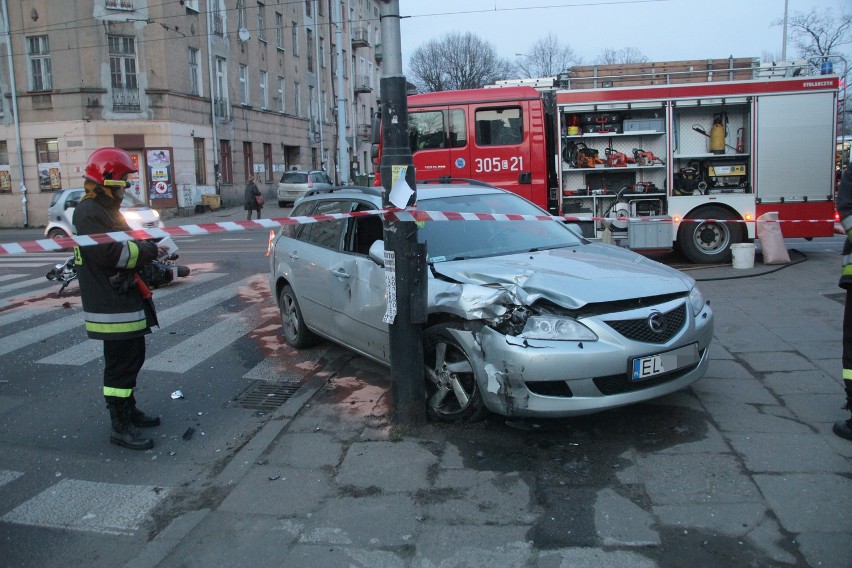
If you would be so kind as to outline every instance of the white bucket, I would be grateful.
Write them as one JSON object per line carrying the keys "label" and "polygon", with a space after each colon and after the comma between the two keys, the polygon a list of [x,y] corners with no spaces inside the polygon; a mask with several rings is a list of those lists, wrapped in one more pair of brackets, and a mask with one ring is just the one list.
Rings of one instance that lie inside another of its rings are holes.
{"label": "white bucket", "polygon": [[752,243],[737,243],[731,245],[732,259],[732,267],[735,269],[749,269],[754,267],[755,251],[755,245]]}

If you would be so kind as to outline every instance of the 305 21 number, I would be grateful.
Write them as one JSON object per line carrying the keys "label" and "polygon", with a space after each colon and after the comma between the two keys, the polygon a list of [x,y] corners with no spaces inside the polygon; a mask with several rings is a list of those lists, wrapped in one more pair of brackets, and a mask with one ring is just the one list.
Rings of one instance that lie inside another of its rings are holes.
{"label": "305 21 number", "polygon": [[488,158],[474,158],[474,171],[477,173],[497,173],[502,171],[519,172],[523,170],[523,158],[519,156],[515,156],[507,158],[494,157]]}

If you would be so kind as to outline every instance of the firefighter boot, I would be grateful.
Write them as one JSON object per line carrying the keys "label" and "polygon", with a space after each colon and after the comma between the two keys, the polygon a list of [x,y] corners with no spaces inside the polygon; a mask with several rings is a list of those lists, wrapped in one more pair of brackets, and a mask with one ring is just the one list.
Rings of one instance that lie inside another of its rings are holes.
{"label": "firefighter boot", "polygon": [[121,403],[112,403],[108,404],[111,419],[112,429],[110,437],[110,443],[136,450],[145,450],[153,448],[154,444],[152,439],[143,437],[139,431],[133,426],[131,419],[131,411],[132,407],[128,400]]}
{"label": "firefighter boot", "polygon": [[137,408],[135,399],[133,393],[129,398],[131,424],[138,428],[148,428],[158,426],[160,425],[161,421],[159,416],[151,416],[146,414],[141,410]]}
{"label": "firefighter boot", "polygon": [[[841,420],[836,422],[833,427],[833,432],[837,435],[848,440],[852,440],[852,417],[847,420]],[[846,393],[847,401],[844,408],[852,413],[852,380],[844,378],[844,385]]]}

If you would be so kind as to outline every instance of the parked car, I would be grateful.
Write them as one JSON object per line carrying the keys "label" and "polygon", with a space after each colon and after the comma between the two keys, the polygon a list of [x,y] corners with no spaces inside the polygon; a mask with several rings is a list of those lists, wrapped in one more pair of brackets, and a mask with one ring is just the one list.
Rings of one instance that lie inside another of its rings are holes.
{"label": "parked car", "polygon": [[[623,248],[584,240],[573,228],[557,221],[455,221],[427,222],[417,231],[419,240],[427,244],[428,270],[428,319],[423,334],[428,416],[449,422],[477,420],[487,411],[509,416],[564,417],[591,413],[655,398],[686,387],[706,374],[715,316],[692,277]],[[389,365],[388,325],[382,322],[387,309],[382,222],[378,216],[357,216],[338,220],[282,227],[270,253],[270,288],[278,300],[285,341],[295,348],[307,347],[322,336],[377,361]],[[418,208],[423,211],[547,215],[543,210],[515,194],[488,186],[439,184],[418,187]],[[381,209],[381,188],[341,188],[305,197],[294,205],[293,217]]]}
{"label": "parked car", "polygon": [[[53,239],[77,234],[72,221],[75,208],[84,194],[84,188],[73,188],[59,191],[53,194],[48,211],[48,223],[45,229],[45,235]],[[160,228],[164,226],[160,218],[159,212],[147,206],[132,194],[126,191],[119,210],[132,230],[139,229]]]}
{"label": "parked car", "polygon": [[311,190],[331,189],[335,185],[325,172],[317,170],[309,171],[291,170],[283,173],[277,188],[277,199],[279,207],[283,207],[289,203],[293,203]]}

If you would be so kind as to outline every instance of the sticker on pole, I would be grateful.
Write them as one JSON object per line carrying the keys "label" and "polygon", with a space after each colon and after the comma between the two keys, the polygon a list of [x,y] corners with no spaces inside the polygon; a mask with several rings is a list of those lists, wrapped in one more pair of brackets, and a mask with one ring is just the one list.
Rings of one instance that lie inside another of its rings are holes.
{"label": "sticker on pole", "polygon": [[387,306],[385,314],[383,318],[383,322],[389,324],[394,323],[397,312],[397,299],[395,277],[395,252],[391,251],[385,250],[384,254],[385,266],[385,274],[387,295]]}

